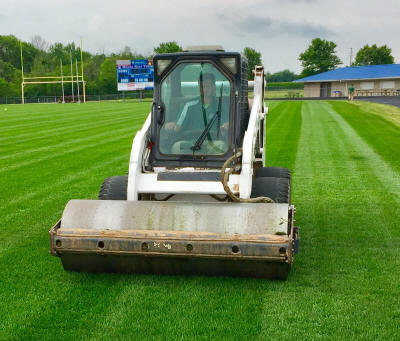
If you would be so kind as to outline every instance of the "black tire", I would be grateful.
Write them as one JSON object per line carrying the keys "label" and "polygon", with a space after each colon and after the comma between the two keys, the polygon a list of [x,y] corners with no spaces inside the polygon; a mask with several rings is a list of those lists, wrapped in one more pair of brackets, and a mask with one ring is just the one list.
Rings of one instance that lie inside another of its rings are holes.
{"label": "black tire", "polygon": [[260,177],[253,179],[252,193],[251,196],[252,198],[261,197],[268,197],[278,203],[291,203],[290,181],[289,179],[276,177]]}
{"label": "black tire", "polygon": [[255,174],[255,178],[270,177],[290,179],[291,178],[291,174],[289,169],[280,167],[264,167],[256,169]]}
{"label": "black tire", "polygon": [[127,190],[128,176],[114,176],[105,179],[102,184],[100,189],[98,198],[101,200],[127,200]]}

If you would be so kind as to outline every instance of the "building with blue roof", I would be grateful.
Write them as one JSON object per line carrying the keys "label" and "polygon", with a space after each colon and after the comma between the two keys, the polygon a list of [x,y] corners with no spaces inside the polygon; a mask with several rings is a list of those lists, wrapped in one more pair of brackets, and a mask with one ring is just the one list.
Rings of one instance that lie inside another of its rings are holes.
{"label": "building with blue roof", "polygon": [[400,95],[400,64],[387,64],[385,65],[376,65],[364,66],[344,67],[296,80],[295,82],[304,82],[304,97],[335,97],[348,96],[348,88],[351,86],[355,87],[355,96],[389,96]]}

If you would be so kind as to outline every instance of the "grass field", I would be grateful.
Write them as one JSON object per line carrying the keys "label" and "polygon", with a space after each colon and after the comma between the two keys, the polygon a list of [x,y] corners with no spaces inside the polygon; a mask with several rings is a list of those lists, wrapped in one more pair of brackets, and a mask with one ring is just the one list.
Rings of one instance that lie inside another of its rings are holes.
{"label": "grass field", "polygon": [[107,176],[124,174],[127,170],[132,138],[150,109],[150,103],[120,103],[28,105],[0,106],[0,339],[95,340],[190,340],[194,339],[213,340],[323,340],[327,339],[400,340],[400,234],[399,230],[400,178],[400,127],[391,119],[385,119],[385,110],[358,103],[312,101],[274,102],[268,120],[268,164],[289,167],[293,172],[293,201],[297,208],[296,222],[301,228],[301,249],[287,281],[283,282],[251,279],[71,273],[63,271],[60,260],[48,254],[48,230],[60,217],[65,204],[72,198],[96,198],[101,181]]}
{"label": "grass field", "polygon": [[265,92],[265,97],[268,98],[280,98],[299,97],[304,97],[304,90],[302,89],[290,89],[286,90],[269,90]]}
{"label": "grass field", "polygon": [[[300,97],[304,97],[304,90],[302,89],[287,89],[285,90],[267,90],[265,93],[265,98],[269,99],[278,98],[289,98]],[[249,97],[253,97],[254,96],[253,92],[249,92]]]}

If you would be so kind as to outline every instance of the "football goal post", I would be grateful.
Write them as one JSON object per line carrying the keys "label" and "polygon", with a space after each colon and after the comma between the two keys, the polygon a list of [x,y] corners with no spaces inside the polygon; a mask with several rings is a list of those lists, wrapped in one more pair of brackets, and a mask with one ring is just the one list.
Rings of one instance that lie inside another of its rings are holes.
{"label": "football goal post", "polygon": [[23,60],[23,55],[22,42],[20,42],[21,66],[22,79],[21,86],[21,103],[24,104],[25,100],[24,92],[25,86],[32,84],[61,84],[62,94],[62,103],[65,103],[64,84],[71,84],[73,103],[75,98],[74,93],[74,83],[76,84],[77,92],[77,99],[80,104],[79,84],[83,85],[82,86],[82,92],[83,102],[86,103],[86,83],[84,79],[83,63],[82,42],[81,38],[80,51],[80,75],[78,68],[78,61],[79,60],[75,59],[75,63],[76,75],[73,74],[73,63],[71,51],[70,53],[71,75],[63,75],[63,66],[61,58],[60,61],[60,67],[61,69],[60,76],[43,76],[25,77],[24,73]]}

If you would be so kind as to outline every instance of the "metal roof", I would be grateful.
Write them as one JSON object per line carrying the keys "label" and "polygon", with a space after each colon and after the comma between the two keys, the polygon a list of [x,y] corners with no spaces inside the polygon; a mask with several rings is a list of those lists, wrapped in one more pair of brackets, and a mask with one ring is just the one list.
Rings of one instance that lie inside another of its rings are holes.
{"label": "metal roof", "polygon": [[295,82],[317,82],[334,81],[351,80],[370,79],[393,78],[400,78],[400,64],[386,64],[382,65],[359,66],[349,67],[344,67],[311,76],[296,80]]}

